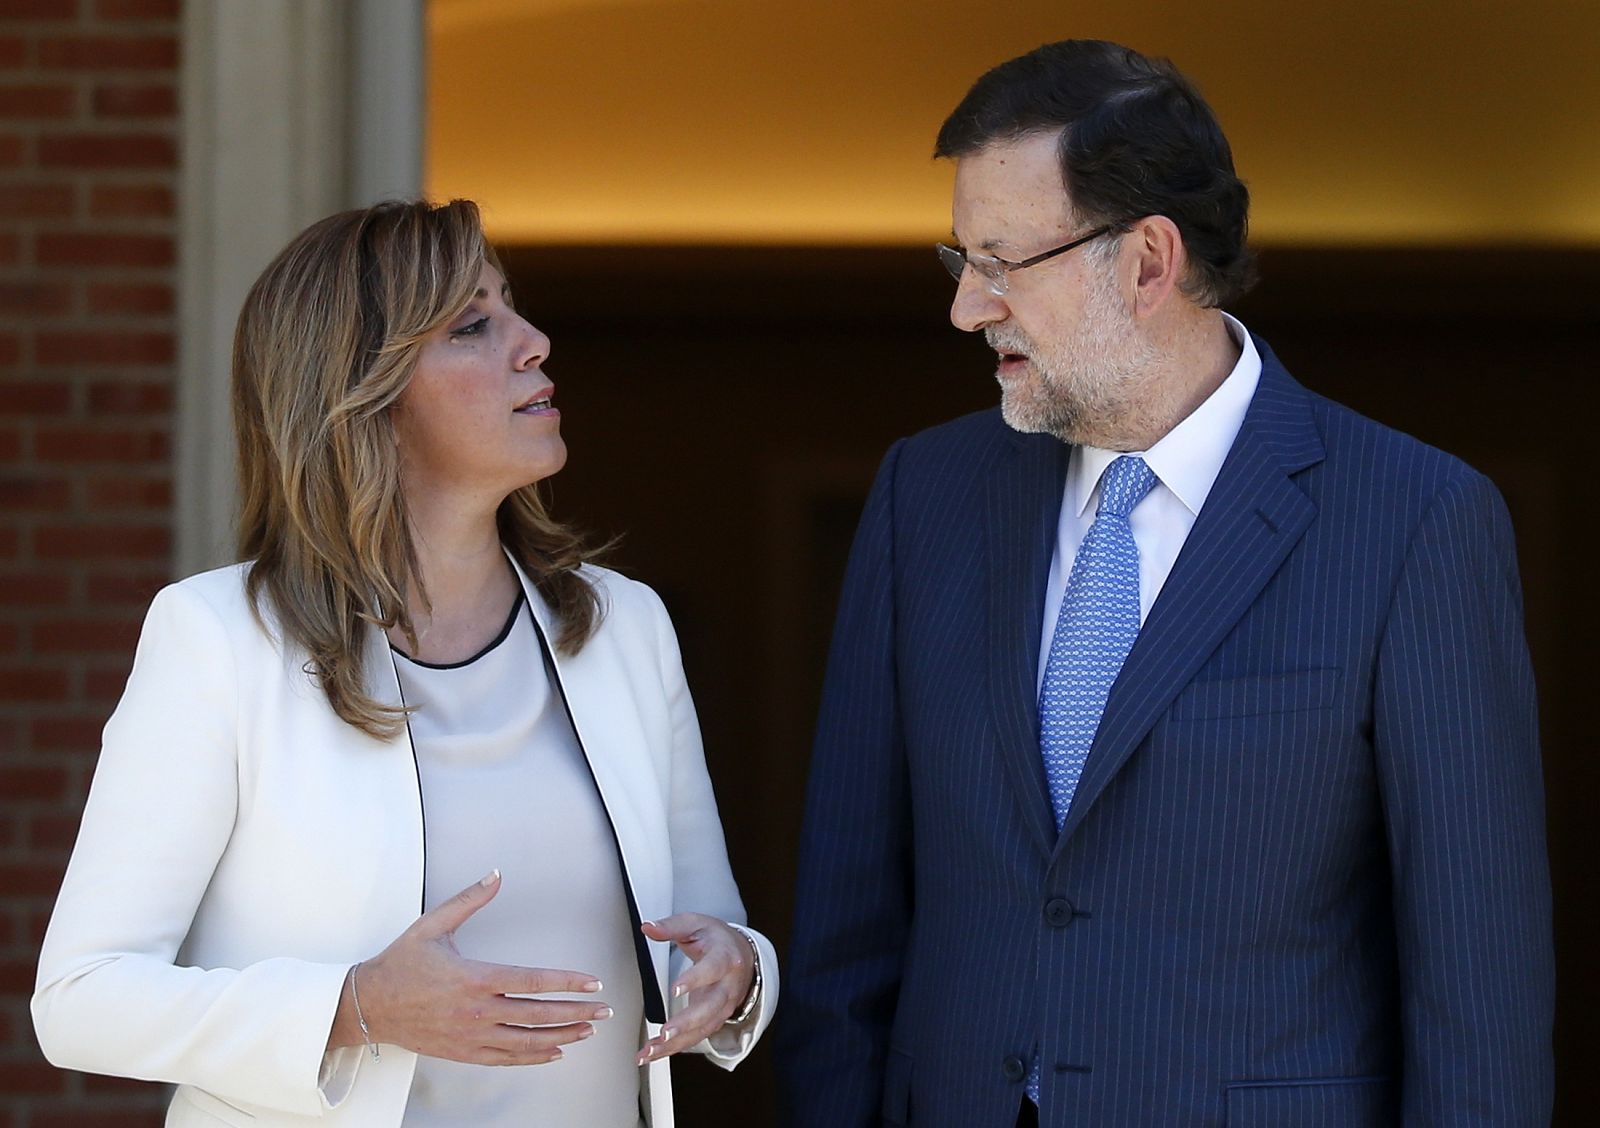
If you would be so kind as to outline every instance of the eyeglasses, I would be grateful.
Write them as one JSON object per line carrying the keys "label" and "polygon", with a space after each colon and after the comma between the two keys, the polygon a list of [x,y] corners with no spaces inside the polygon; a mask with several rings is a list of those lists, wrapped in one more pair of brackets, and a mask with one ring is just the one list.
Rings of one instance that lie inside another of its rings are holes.
{"label": "eyeglasses", "polygon": [[1036,265],[1072,250],[1104,235],[1119,229],[1122,225],[1109,223],[1075,240],[1020,261],[1014,262],[938,243],[936,249],[942,263],[958,284],[966,267],[970,267],[985,280],[988,290],[995,295],[1003,295],[1007,292],[1009,273]]}

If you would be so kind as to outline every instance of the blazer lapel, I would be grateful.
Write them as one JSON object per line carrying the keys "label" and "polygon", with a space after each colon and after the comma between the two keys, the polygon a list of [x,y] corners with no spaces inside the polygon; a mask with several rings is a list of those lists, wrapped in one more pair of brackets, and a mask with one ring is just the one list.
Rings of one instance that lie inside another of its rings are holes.
{"label": "blazer lapel", "polygon": [[1264,362],[1261,379],[1238,437],[1113,688],[1056,849],[1066,842],[1149,730],[1255,600],[1315,517],[1316,507],[1290,476],[1323,459],[1324,449],[1304,390],[1290,377],[1264,343],[1256,341]]}
{"label": "blazer lapel", "polygon": [[1053,438],[1040,435],[1008,435],[990,476],[986,498],[987,590],[987,638],[990,703],[998,738],[999,753],[1011,779],[1025,825],[1047,855],[1055,842],[1053,815],[1038,746],[1037,673],[1045,585],[1054,544],[1071,447]]}
{"label": "blazer lapel", "polygon": [[667,1021],[661,969],[642,931],[636,881],[650,859],[638,857],[643,844],[628,841],[630,828],[640,825],[639,817],[631,818],[631,799],[625,782],[617,778],[609,763],[596,757],[598,732],[616,709],[617,684],[597,684],[596,678],[571,668],[575,664],[559,655],[553,641],[558,631],[549,608],[521,566],[508,552],[507,556],[522,585],[550,675],[567,714],[610,825],[621,872],[644,999],[645,1018],[659,1025]]}

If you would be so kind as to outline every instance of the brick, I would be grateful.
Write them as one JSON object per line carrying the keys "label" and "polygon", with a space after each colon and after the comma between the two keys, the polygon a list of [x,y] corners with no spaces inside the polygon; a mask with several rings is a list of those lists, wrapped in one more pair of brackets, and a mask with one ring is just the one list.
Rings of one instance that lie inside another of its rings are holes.
{"label": "brick", "polygon": [[171,412],[174,404],[171,383],[109,381],[92,383],[89,388],[89,411],[94,415],[110,414],[121,415],[166,414]]}
{"label": "brick", "polygon": [[23,512],[64,512],[71,506],[71,486],[65,479],[30,476],[11,473],[0,473],[0,511]]}
{"label": "brick", "polygon": [[40,381],[25,381],[21,382],[0,382],[0,416],[28,416],[65,414],[70,411],[72,402],[71,389],[65,384]]}
{"label": "brick", "polygon": [[102,615],[89,618],[50,619],[32,625],[32,640],[34,652],[42,656],[61,656],[88,652],[103,653],[107,652],[132,653],[138,641],[141,623],[136,619],[120,619]]}
{"label": "brick", "polygon": [[42,85],[34,84],[20,85],[0,85],[0,119],[33,120],[71,117],[78,108],[78,92],[73,86],[58,84]]}
{"label": "brick", "polygon": [[78,14],[78,0],[0,0],[0,19],[69,20],[76,18]]}
{"label": "brick", "polygon": [[[99,749],[106,718],[56,717],[41,717],[31,720],[32,747],[39,752],[70,752],[79,751],[93,753]],[[67,780],[63,785],[63,796],[70,790],[71,781]],[[125,672],[120,682],[126,683]]]}
{"label": "brick", "polygon": [[97,478],[87,483],[87,503],[90,510],[126,512],[136,510],[146,510],[164,513],[170,511],[173,501],[173,489],[169,478],[149,479],[120,476],[113,478]]}
{"label": "brick", "polygon": [[72,232],[68,233],[44,233],[37,237],[36,256],[39,264],[44,266],[103,267],[170,267],[175,262],[174,241],[170,236],[126,234]]}
{"label": "brick", "polygon": [[38,606],[64,603],[70,597],[71,585],[70,578],[60,572],[8,571],[0,573],[0,607],[13,608]]}
{"label": "brick", "polygon": [[20,336],[16,334],[0,332],[0,367],[13,367],[20,363],[22,352]]}
{"label": "brick", "polygon": [[63,670],[11,665],[6,667],[0,667],[0,702],[25,703],[60,701],[67,697],[69,688],[67,676]]}
{"label": "brick", "polygon": [[47,814],[35,813],[30,816],[25,840],[26,844],[37,849],[53,851],[69,851],[75,843],[81,819],[78,813]]}
{"label": "brick", "polygon": [[142,561],[167,559],[171,550],[171,532],[165,526],[149,524],[90,526],[79,524],[41,525],[34,532],[34,547],[37,558],[48,561],[87,560]]}
{"label": "brick", "polygon": [[41,68],[49,70],[86,70],[100,72],[119,69],[142,70],[174,70],[178,62],[178,43],[173,36],[68,35],[45,38],[38,43],[38,61]]}
{"label": "brick", "polygon": [[[88,602],[96,606],[107,605],[125,605],[144,610],[155,595],[171,578],[163,571],[149,571],[141,573],[88,574],[86,595]],[[120,693],[122,684],[119,680],[113,692]],[[119,679],[125,679],[126,670],[119,673]],[[91,670],[90,677],[91,682],[95,672]]]}
{"label": "brick", "polygon": [[98,1105],[91,1110],[63,1109],[59,1111],[34,1111],[29,1114],[28,1128],[162,1128],[166,1098],[165,1091],[157,1085],[139,1082],[140,1087],[148,1093],[153,1103],[147,1109],[127,1108],[105,1109]]}
{"label": "brick", "polygon": [[[86,672],[84,680],[84,699],[89,704],[109,710],[119,701],[125,689],[132,659],[131,653],[125,666],[114,669],[94,669]],[[84,748],[85,744],[75,743],[70,748]],[[97,738],[89,746],[98,746]]]}
{"label": "brick", "polygon": [[176,20],[180,11],[180,0],[96,0],[95,15],[104,20]]}
{"label": "brick", "polygon": [[92,97],[93,112],[96,117],[112,119],[176,118],[178,108],[176,87],[170,84],[144,85],[102,84],[94,89]]}
{"label": "brick", "polygon": [[0,66],[11,67],[19,67],[26,63],[28,58],[28,43],[23,37],[14,35],[0,35]]}
{"label": "brick", "polygon": [[0,621],[0,655],[10,659],[21,656],[22,630],[17,623]]}
{"label": "brick", "polygon": [[[21,537],[17,528],[0,525],[0,559],[15,559],[20,553]],[[0,431],[0,460],[5,460],[5,434]],[[7,676],[4,670],[0,670],[0,680]],[[4,693],[0,693],[0,701],[5,699]]]}
{"label": "brick", "polygon": [[94,283],[88,287],[88,305],[90,314],[151,316],[170,314],[175,309],[175,294],[170,285],[156,283],[142,284]]}
{"label": "brick", "polygon": [[[16,463],[20,460],[22,449],[22,438],[20,430],[10,427],[0,427],[0,464]],[[0,526],[0,554],[4,551],[6,533],[12,536],[11,545],[15,545],[16,530]]]}
{"label": "brick", "polygon": [[[14,282],[0,281],[0,315],[12,315],[26,317],[40,317],[57,316],[70,312],[73,298],[72,286],[66,281],[30,279]],[[0,212],[5,208],[6,191],[0,188]]]}
{"label": "brick", "polygon": [[79,331],[41,331],[35,334],[36,363],[42,366],[101,366],[124,367],[143,365],[170,365],[176,357],[173,334],[162,332]]}
{"label": "brick", "polygon": [[20,238],[16,233],[0,231],[0,265],[13,265],[19,261],[21,256],[21,243]]}
{"label": "brick", "polygon": [[174,192],[170,187],[155,185],[100,185],[90,190],[90,215],[97,218],[138,218],[171,216],[175,210]]}
{"label": "brick", "polygon": [[34,444],[35,458],[42,462],[76,465],[98,463],[135,464],[165,463],[170,456],[170,440],[165,428],[121,428],[113,429],[68,425],[42,425],[36,430]]}
{"label": "brick", "polygon": [[[0,766],[0,795],[8,799],[59,800],[67,797],[72,784],[71,773],[59,766]],[[9,892],[11,886],[4,886]]]}
{"label": "brick", "polygon": [[26,155],[26,145],[22,136],[9,135],[0,135],[0,168],[12,169],[21,166],[24,162]]}
{"label": "brick", "polygon": [[64,867],[64,862],[31,860],[0,862],[0,888],[5,890],[12,896],[52,895],[58,891]]}
{"label": "brick", "polygon": [[48,169],[106,170],[121,169],[170,169],[176,167],[177,157],[176,143],[172,137],[145,134],[135,135],[53,134],[39,137],[37,159],[39,166]]}

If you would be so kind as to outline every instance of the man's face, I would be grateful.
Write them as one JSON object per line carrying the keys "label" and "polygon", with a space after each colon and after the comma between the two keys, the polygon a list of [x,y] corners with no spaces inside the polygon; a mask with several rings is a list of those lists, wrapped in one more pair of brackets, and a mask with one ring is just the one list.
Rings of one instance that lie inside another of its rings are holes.
{"label": "man's face", "polygon": [[[970,268],[963,273],[951,311],[952,323],[966,331],[982,331],[999,356],[996,376],[1002,391],[1002,412],[1007,423],[1018,431],[1051,433],[1069,442],[1109,445],[1136,409],[1137,376],[1149,366],[1150,350],[1137,333],[1124,290],[1117,237],[1107,235],[1078,249],[1006,276],[1007,293],[993,295],[986,280]],[[958,161],[953,200],[953,233],[964,248],[1010,261],[1020,261],[1084,235],[1090,227],[1075,217],[1063,186],[1057,151],[1057,132],[989,146]]]}

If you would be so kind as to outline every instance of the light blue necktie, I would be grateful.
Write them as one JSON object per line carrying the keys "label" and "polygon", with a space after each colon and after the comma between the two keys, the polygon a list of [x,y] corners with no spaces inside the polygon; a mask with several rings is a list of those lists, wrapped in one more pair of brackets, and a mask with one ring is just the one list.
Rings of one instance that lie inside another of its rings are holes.
{"label": "light blue necktie", "polygon": [[[1039,700],[1041,751],[1058,833],[1066,820],[1110,691],[1136,639],[1140,626],[1139,554],[1128,516],[1154,485],[1157,477],[1139,457],[1121,456],[1103,472],[1096,517],[1080,545],[1070,573],[1050,647]],[[1027,1080],[1027,1094],[1037,1104],[1040,1090],[1040,1063],[1036,1057]]]}

